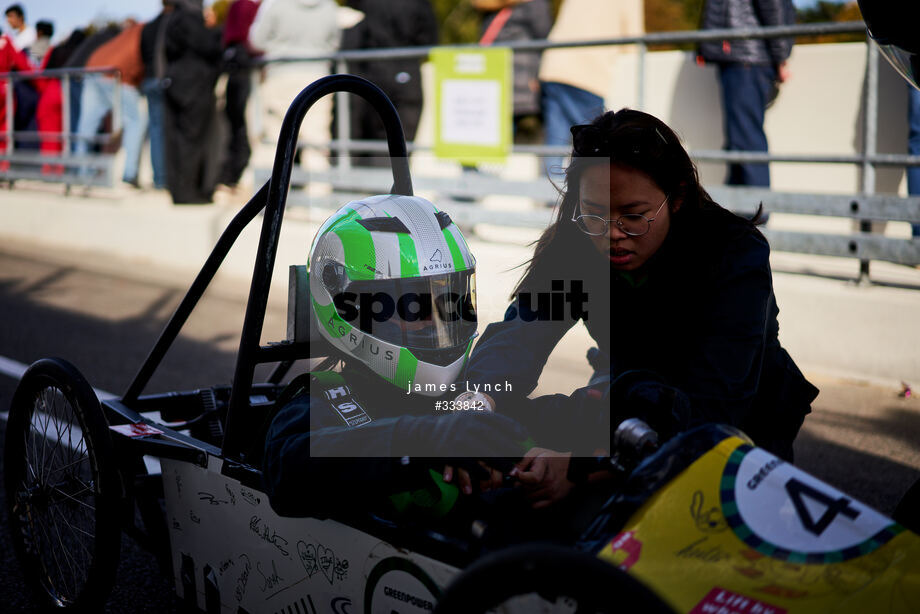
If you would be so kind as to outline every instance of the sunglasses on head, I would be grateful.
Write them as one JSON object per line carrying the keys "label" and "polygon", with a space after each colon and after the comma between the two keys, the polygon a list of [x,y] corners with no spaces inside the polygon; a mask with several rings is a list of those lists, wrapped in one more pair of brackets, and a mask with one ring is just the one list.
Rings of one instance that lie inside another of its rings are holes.
{"label": "sunglasses on head", "polygon": [[589,124],[573,125],[570,129],[573,140],[573,151],[575,156],[582,157],[618,157],[622,156],[633,157],[645,155],[659,155],[664,147],[669,143],[657,127],[647,128],[633,127],[617,130],[615,135],[611,135],[610,131]]}

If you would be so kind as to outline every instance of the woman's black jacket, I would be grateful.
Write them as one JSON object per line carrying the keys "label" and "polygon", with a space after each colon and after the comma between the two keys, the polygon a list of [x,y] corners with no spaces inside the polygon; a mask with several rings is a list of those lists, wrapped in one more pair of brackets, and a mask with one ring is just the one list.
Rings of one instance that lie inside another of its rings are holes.
{"label": "woman's black jacket", "polygon": [[[750,222],[719,208],[689,213],[678,211],[672,218],[671,232],[642,274],[627,277],[610,270],[609,284],[592,278],[584,262],[565,262],[566,290],[578,278],[591,288],[586,304],[588,316],[582,320],[600,349],[610,357],[611,378],[636,369],[651,370],[690,398],[690,425],[706,422],[726,423],[741,428],[760,446],[791,460],[793,441],[818,391],[807,381],[778,341],[778,310],[773,292],[768,243]],[[526,322],[518,316],[519,296],[506,313],[505,320],[488,326],[472,353],[465,377],[471,384],[510,382],[514,391],[496,394],[497,412],[506,409],[533,432],[548,432],[557,427],[572,399],[558,395],[527,401],[523,400],[536,386],[551,351],[574,323],[572,319]]]}

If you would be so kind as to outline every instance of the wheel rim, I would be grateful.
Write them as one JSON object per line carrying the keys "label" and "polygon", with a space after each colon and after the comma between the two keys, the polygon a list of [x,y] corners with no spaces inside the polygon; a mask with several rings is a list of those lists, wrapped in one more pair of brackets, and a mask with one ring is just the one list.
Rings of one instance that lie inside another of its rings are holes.
{"label": "wheel rim", "polygon": [[94,558],[98,495],[98,465],[94,450],[88,445],[79,418],[66,394],[58,387],[50,385],[38,389],[32,400],[29,429],[23,429],[25,459],[21,483],[15,494],[14,511],[19,519],[24,543],[35,564],[34,569],[52,602],[60,606],[73,605],[88,582]]}

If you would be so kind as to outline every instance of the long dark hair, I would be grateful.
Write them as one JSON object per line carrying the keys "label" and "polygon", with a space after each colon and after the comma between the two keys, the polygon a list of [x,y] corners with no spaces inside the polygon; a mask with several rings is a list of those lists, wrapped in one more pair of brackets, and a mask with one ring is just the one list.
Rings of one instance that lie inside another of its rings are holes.
{"label": "long dark hair", "polygon": [[[707,211],[725,211],[713,200],[700,183],[697,169],[674,131],[658,118],[640,111],[623,109],[617,112],[609,111],[597,117],[590,124],[573,127],[574,145],[570,163],[566,170],[561,202],[554,220],[537,241],[533,257],[525,263],[526,269],[512,294],[512,299],[520,292],[538,287],[541,281],[564,273],[577,258],[587,263],[598,259],[588,236],[581,232],[571,220],[580,202],[579,186],[582,174],[587,167],[600,163],[619,163],[645,172],[669,198],[668,206],[673,216],[672,226],[686,224]],[[680,208],[675,212],[675,203],[680,203]]]}

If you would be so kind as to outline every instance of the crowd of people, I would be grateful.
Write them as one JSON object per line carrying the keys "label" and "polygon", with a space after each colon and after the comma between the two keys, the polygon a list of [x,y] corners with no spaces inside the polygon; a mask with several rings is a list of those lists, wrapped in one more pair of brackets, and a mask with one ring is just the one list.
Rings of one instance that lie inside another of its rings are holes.
{"label": "crowd of people", "polygon": [[[219,0],[206,8],[201,0],[163,0],[162,12],[146,24],[133,21],[77,29],[54,45],[54,23],[43,19],[30,26],[23,5],[14,3],[5,10],[8,32],[0,38],[0,72],[76,69],[70,80],[68,105],[64,105],[59,77],[12,80],[15,111],[12,121],[17,132],[39,134],[16,139],[16,149],[35,149],[50,156],[59,155],[68,139],[76,155],[121,147],[124,153],[123,182],[141,188],[140,165],[145,139],[149,138],[153,188],[168,189],[175,203],[208,203],[219,185],[235,189],[250,161],[252,132],[246,121],[255,64],[261,77],[262,135],[276,139],[287,107],[303,86],[331,72],[330,62],[288,62],[284,59],[329,55],[336,51],[434,45],[439,41],[439,24],[430,0]],[[567,146],[572,142],[568,127],[600,114],[615,75],[616,56],[625,46],[603,46],[515,52],[513,57],[512,110],[515,139],[533,142],[533,133],[548,146]],[[789,74],[786,64],[793,43],[789,38],[702,42],[697,62],[716,66],[721,88],[726,150],[767,151],[764,114]],[[565,0],[554,17],[550,0],[469,0],[480,20],[479,45],[529,40],[576,41],[641,35],[644,31],[643,0]],[[350,61],[346,70],[377,83],[398,107],[408,141],[415,140],[424,100],[418,59]],[[796,12],[790,0],[709,0],[703,4],[701,28],[761,27],[794,24]],[[351,96],[349,134],[353,141],[384,139],[383,126],[374,111],[361,100]],[[307,115],[303,130],[313,142],[326,142],[332,133],[333,99],[327,96]],[[729,163],[726,184],[769,187],[769,165],[762,163]],[[7,150],[5,80],[0,88],[0,154]],[[545,170],[558,184],[563,178],[561,156],[546,158]],[[111,111],[118,100],[120,141],[111,142]],[[355,153],[356,165],[382,163],[384,159]],[[63,109],[68,108],[71,139],[63,138]],[[42,173],[63,174],[61,164],[45,164]],[[220,104],[215,88],[221,74],[227,74]]]}
{"label": "crowd of people", "polygon": [[[176,204],[210,203],[219,184],[234,189],[248,166],[252,152],[246,110],[252,89],[253,70],[261,77],[264,133],[276,137],[291,101],[306,84],[331,73],[329,62],[285,62],[285,58],[329,55],[341,48],[375,48],[437,44],[439,27],[429,0],[405,0],[397,6],[378,0],[353,0],[343,7],[333,0],[240,0],[218,2],[206,7],[201,0],[163,0],[161,13],[145,24],[131,19],[98,27],[77,28],[58,44],[52,46],[53,26],[48,20],[27,26],[25,9],[16,3],[6,10],[9,33],[0,38],[0,72],[71,69],[68,105],[63,104],[60,78],[15,79],[16,132],[39,132],[41,153],[58,156],[63,150],[63,111],[68,108],[74,153],[83,155],[111,147],[113,105],[119,104],[117,132],[124,155],[123,182],[140,189],[140,163],[145,142],[149,135],[153,189],[167,189]],[[348,69],[376,81],[401,107],[410,141],[414,137],[423,100],[418,60],[355,64]],[[332,99],[324,99],[308,115],[303,129],[316,141],[329,137]],[[356,101],[351,123],[354,138],[376,139],[381,132],[374,123],[375,112]],[[220,117],[216,87],[222,73],[227,74]],[[63,165],[45,164],[42,173],[65,173]],[[24,138],[16,138],[16,149],[35,148]],[[0,132],[4,127],[6,106],[0,103]]]}
{"label": "crowd of people", "polygon": [[[168,189],[175,203],[200,203],[211,202],[218,175],[211,169],[215,159],[212,136],[216,117],[215,85],[222,68],[225,51],[239,41],[224,42],[213,12],[203,8],[201,0],[164,0],[161,14],[146,24],[130,19],[100,27],[77,28],[61,42],[52,46],[53,24],[41,20],[34,29],[27,25],[24,7],[14,4],[5,10],[11,33],[0,38],[0,72],[24,72],[68,69],[69,100],[64,106],[62,80],[59,75],[15,80],[15,130],[39,133],[38,149],[44,154],[60,155],[65,141],[63,112],[68,108],[73,152],[79,156],[116,149],[119,142],[106,137],[113,133],[113,107],[118,104],[116,131],[124,154],[123,181],[137,188],[141,187],[139,176],[142,149],[149,132],[154,188]],[[61,164],[44,164],[42,173],[61,174],[66,171]],[[36,148],[28,140],[16,138],[16,149]],[[147,96],[146,112],[141,102]],[[88,168],[80,169],[84,175],[91,172]]]}
{"label": "crowd of people", "polygon": [[[168,189],[175,203],[210,203],[217,185],[237,186],[253,152],[246,120],[253,60],[268,61],[261,71],[264,133],[275,137],[290,103],[304,85],[331,72],[329,62],[293,63],[283,59],[328,55],[340,49],[376,49],[437,44],[439,25],[430,0],[350,0],[341,6],[334,0],[226,0],[204,7],[202,0],[163,0],[162,13],[146,24],[129,19],[103,28],[75,29],[63,42],[52,46],[53,24],[46,20],[29,27],[23,7],[15,3],[5,11],[10,31],[1,41],[11,52],[0,55],[0,72],[55,69],[118,69],[121,95],[116,97],[114,72],[90,72],[71,79],[69,104],[74,153],[85,154],[105,146],[97,134],[112,127],[106,123],[115,102],[120,99],[121,143],[125,158],[122,179],[138,188],[142,147],[148,134],[154,189]],[[622,46],[514,52],[512,114],[517,138],[544,132],[546,145],[569,145],[568,126],[594,117],[604,108],[604,94],[614,76],[611,72]],[[613,3],[597,0],[565,0],[555,20],[549,0],[471,0],[480,20],[480,45],[547,38],[559,42],[639,35],[644,31],[642,0]],[[704,47],[701,56],[718,64],[726,97],[726,148],[766,148],[765,137],[753,142],[751,133],[761,134],[767,92],[756,101],[731,94],[751,89],[730,84],[731,75],[760,70],[755,52],[763,46],[763,72],[782,67],[790,44],[783,38],[766,43],[752,40],[751,66],[734,63],[736,55],[751,46],[737,47],[726,61]],[[16,130],[41,132],[41,141],[16,145],[54,155],[62,152],[62,103],[59,79],[15,80]],[[414,140],[424,103],[418,59],[393,59],[349,62],[348,71],[368,78],[380,86],[399,108],[408,140]],[[354,97],[350,103],[350,138],[360,140],[383,139],[383,127],[372,108]],[[329,139],[333,100],[322,99],[305,120],[304,130],[315,142]],[[215,87],[222,72],[227,74],[220,119]],[[708,1],[703,27],[722,27],[732,24],[710,23],[709,14],[726,13]],[[561,179],[562,159],[548,158],[547,172]],[[776,9],[777,18],[758,25],[789,22],[791,11]],[[44,173],[63,173],[61,165],[45,165]],[[358,155],[356,164],[374,164],[374,157]],[[757,183],[730,174],[731,183]],[[789,4],[787,0],[774,0],[777,6]]]}

